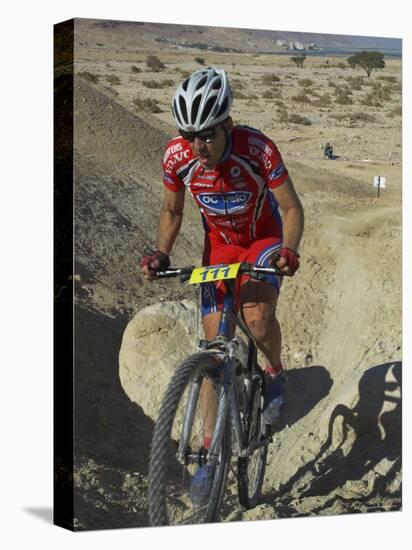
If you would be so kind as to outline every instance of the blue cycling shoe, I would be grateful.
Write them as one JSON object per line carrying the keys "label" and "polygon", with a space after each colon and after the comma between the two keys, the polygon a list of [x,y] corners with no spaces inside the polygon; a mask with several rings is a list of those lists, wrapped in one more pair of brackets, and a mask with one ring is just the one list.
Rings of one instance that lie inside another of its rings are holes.
{"label": "blue cycling shoe", "polygon": [[266,381],[264,405],[262,417],[265,424],[273,425],[279,417],[283,409],[285,398],[285,382],[286,382],[284,373],[283,371],[274,377],[266,374]]}
{"label": "blue cycling shoe", "polygon": [[208,500],[210,496],[212,487],[215,470],[215,465],[211,464],[211,465],[200,466],[192,479],[190,488],[189,492],[189,496],[193,505],[198,507],[207,504]]}

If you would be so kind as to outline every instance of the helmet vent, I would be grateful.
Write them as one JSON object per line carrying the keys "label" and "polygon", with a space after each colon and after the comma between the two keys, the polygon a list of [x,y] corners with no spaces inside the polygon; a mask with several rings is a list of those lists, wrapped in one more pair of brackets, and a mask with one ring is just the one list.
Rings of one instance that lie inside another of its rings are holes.
{"label": "helmet vent", "polygon": [[202,124],[206,121],[210,114],[215,104],[216,98],[214,97],[210,97],[212,98],[209,98],[204,107],[202,113],[200,122]]}
{"label": "helmet vent", "polygon": [[196,119],[198,114],[199,106],[201,99],[202,96],[200,94],[196,96],[192,104],[191,113],[191,121],[195,122]]}
{"label": "helmet vent", "polygon": [[179,104],[181,112],[183,118],[185,123],[188,124],[188,118],[185,100],[180,95],[179,100]]}
{"label": "helmet vent", "polygon": [[222,82],[220,78],[215,80],[212,86],[212,89],[217,90],[215,89],[220,89],[222,86]]}
{"label": "helmet vent", "polygon": [[182,87],[184,91],[187,91],[188,85],[190,79],[188,78],[183,82]]}
{"label": "helmet vent", "polygon": [[216,113],[216,118],[220,117],[225,111],[227,109],[228,103],[228,98],[226,97],[223,102],[217,114]]}
{"label": "helmet vent", "polygon": [[205,76],[197,83],[196,88],[196,90],[198,90],[202,87],[204,86],[207,81],[207,76]]}

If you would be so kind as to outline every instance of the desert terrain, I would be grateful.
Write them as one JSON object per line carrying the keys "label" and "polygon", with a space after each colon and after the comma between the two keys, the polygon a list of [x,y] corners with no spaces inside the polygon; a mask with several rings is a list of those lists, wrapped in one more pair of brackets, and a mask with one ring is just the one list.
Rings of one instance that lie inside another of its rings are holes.
{"label": "desert terrain", "polygon": [[[242,38],[227,31],[225,45],[233,38],[233,51],[211,51],[160,40],[159,28],[97,26],[90,20],[77,20],[75,36],[75,210],[76,354],[75,530],[148,526],[146,490],[149,448],[156,410],[150,404],[159,399],[172,369],[191,347],[195,348],[200,328],[185,315],[175,315],[182,303],[197,301],[196,289],[177,283],[146,284],[137,266],[145,245],[155,244],[162,189],[162,159],[164,146],[175,133],[170,104],[176,87],[187,74],[203,66],[216,65],[226,70],[235,93],[232,115],[235,122],[261,129],[277,144],[305,209],[306,225],[301,247],[301,270],[284,284],[279,302],[279,317],[283,331],[283,358],[289,380],[286,407],[269,453],[261,504],[246,512],[238,504],[231,478],[221,521],[270,519],[301,516],[401,510],[401,313],[402,68],[400,59],[385,59],[385,68],[367,77],[365,71],[349,68],[345,57],[308,56],[300,69],[283,52],[268,51],[268,38],[250,37],[251,43],[242,53]],[[203,238],[199,214],[188,196],[182,230],[171,257],[174,266],[200,262]],[[336,160],[326,160],[322,151],[327,140],[333,144]],[[386,187],[379,192],[373,185],[374,176],[386,177]],[[154,54],[164,66],[155,70],[146,61]],[[209,41],[208,31],[202,31],[202,41]],[[210,41],[222,39],[211,34]]]}

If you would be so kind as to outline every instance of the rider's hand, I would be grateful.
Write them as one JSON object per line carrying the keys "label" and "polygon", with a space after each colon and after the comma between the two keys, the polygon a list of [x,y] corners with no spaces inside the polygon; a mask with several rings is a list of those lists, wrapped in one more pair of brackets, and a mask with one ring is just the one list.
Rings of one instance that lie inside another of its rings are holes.
{"label": "rider's hand", "polygon": [[148,247],[146,247],[142,258],[140,263],[140,267],[144,275],[147,280],[152,280],[156,279],[158,271],[163,271],[167,269],[170,265],[170,260],[168,255],[158,250],[154,251]]}
{"label": "rider's hand", "polygon": [[297,252],[287,247],[282,247],[279,251],[277,255],[271,260],[272,265],[275,265],[284,272],[288,274],[292,275],[296,272],[299,267],[299,260],[300,256]]}

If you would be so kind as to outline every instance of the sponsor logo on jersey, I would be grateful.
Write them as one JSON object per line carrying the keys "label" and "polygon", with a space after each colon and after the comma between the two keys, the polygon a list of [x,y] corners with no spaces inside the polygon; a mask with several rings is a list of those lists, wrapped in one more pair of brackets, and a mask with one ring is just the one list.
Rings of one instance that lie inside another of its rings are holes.
{"label": "sponsor logo on jersey", "polygon": [[210,183],[202,182],[199,181],[197,182],[189,184],[192,186],[190,187],[204,187],[209,188],[214,187],[214,183]]}
{"label": "sponsor logo on jersey", "polygon": [[202,193],[197,195],[196,197],[203,207],[204,206],[209,212],[213,212],[219,214],[226,214],[224,213],[232,214],[244,210],[247,206],[252,193],[247,191],[240,192],[235,190],[234,192],[230,192],[221,194],[211,193]]}
{"label": "sponsor logo on jersey", "polygon": [[186,150],[184,151],[175,153],[165,164],[165,170],[167,173],[171,173],[175,165],[179,163],[184,159],[189,159],[191,151],[190,150]]}
{"label": "sponsor logo on jersey", "polygon": [[202,174],[198,176],[198,179],[215,180],[217,178],[216,174],[208,174],[210,175],[204,174]]}
{"label": "sponsor logo on jersey", "polygon": [[283,163],[282,163],[278,166],[270,173],[269,178],[271,180],[279,178],[285,171],[285,167]]}
{"label": "sponsor logo on jersey", "polygon": [[252,148],[255,152],[257,147],[258,150],[259,149],[268,156],[270,156],[273,152],[273,148],[266,142],[254,136],[249,136],[248,141],[249,144],[255,147],[249,147],[249,151],[253,154],[256,154],[256,152],[252,153]]}
{"label": "sponsor logo on jersey", "polygon": [[266,169],[269,170],[272,166],[272,164],[270,158],[266,152],[260,150],[256,147],[253,146],[249,147],[249,151],[250,155],[259,158],[263,163]]}
{"label": "sponsor logo on jersey", "polygon": [[233,166],[230,170],[230,175],[234,178],[236,178],[240,176],[241,170],[239,166]]}
{"label": "sponsor logo on jersey", "polygon": [[180,143],[176,143],[167,148],[165,152],[164,159],[165,164],[171,155],[179,152],[182,151],[182,144]]}

